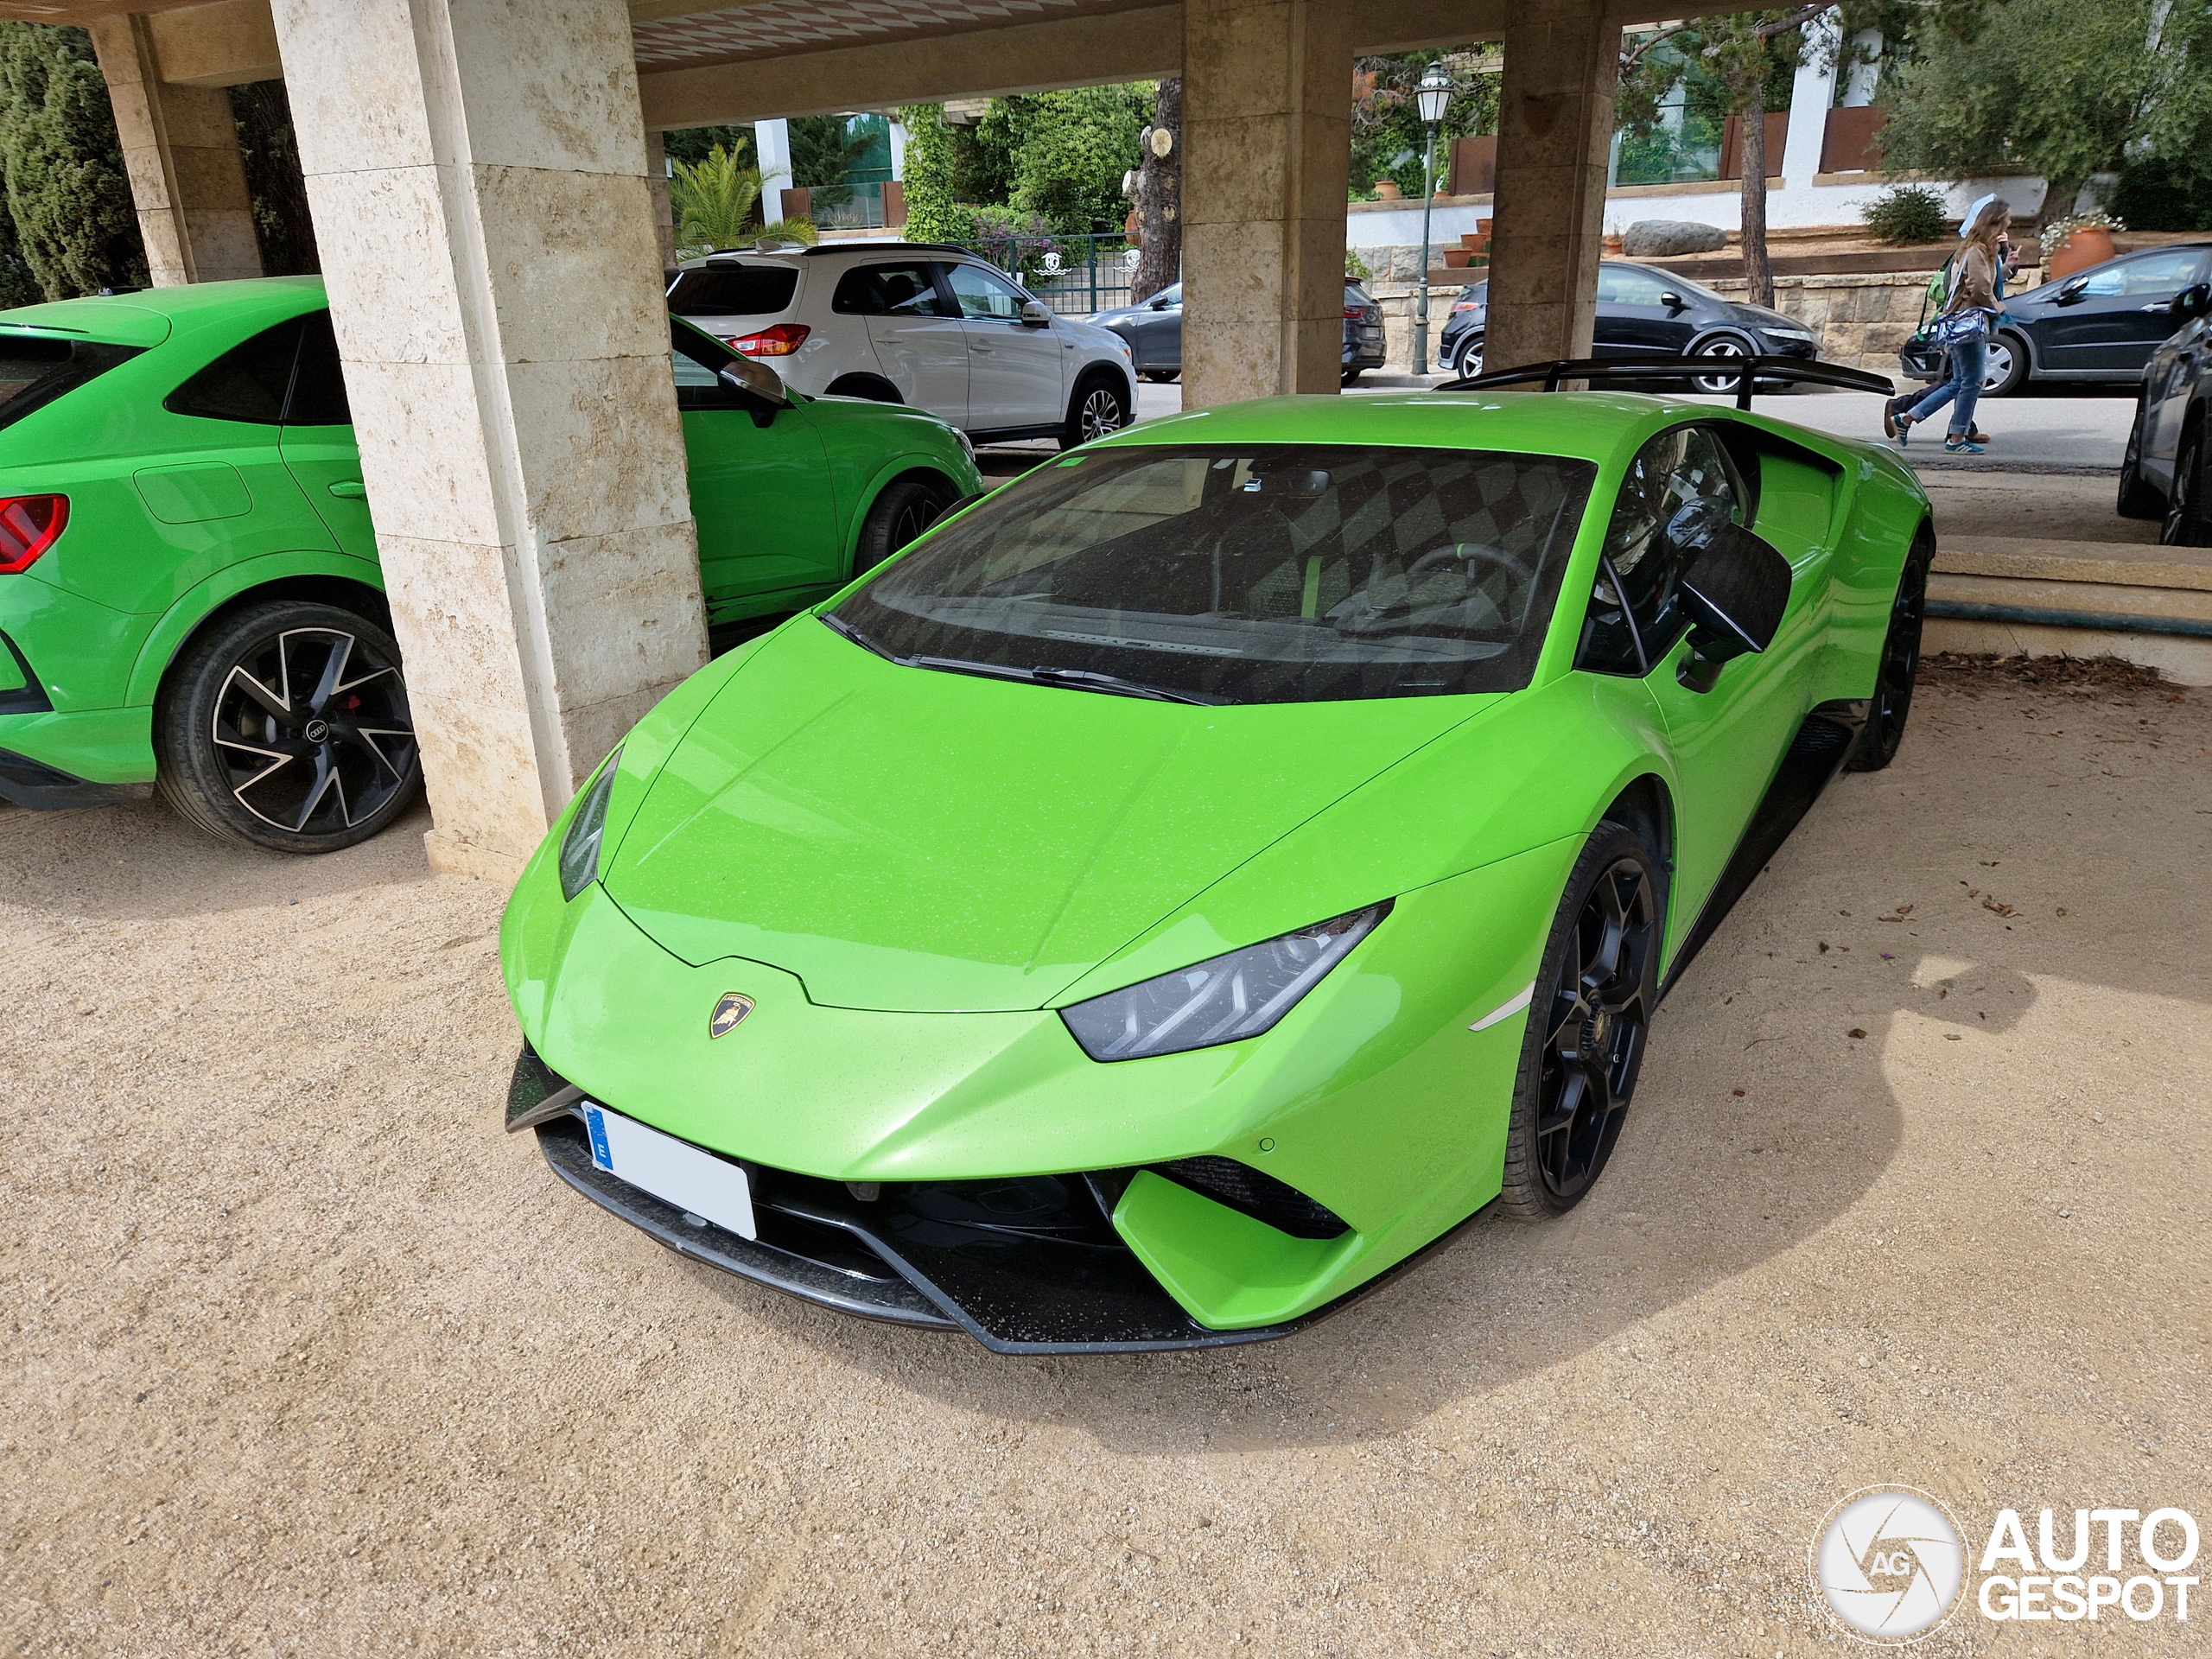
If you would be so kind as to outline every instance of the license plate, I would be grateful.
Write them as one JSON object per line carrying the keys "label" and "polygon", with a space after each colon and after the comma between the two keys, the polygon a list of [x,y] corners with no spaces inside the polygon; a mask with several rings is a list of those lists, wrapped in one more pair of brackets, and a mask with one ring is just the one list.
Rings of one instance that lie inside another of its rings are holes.
{"label": "license plate", "polygon": [[594,1166],[652,1195],[749,1240],[758,1236],[747,1176],[741,1168],[687,1143],[594,1104],[587,1104],[584,1112]]}

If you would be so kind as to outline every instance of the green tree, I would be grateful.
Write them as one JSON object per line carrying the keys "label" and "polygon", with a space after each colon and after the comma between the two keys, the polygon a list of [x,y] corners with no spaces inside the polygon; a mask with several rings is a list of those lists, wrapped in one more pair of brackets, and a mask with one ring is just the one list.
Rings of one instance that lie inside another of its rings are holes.
{"label": "green tree", "polygon": [[959,136],[965,132],[945,123],[942,105],[924,105],[901,107],[897,115],[907,135],[905,156],[906,233],[910,239],[950,243],[971,239],[974,232],[973,213],[962,199],[956,184],[961,166]]}
{"label": "green tree", "polygon": [[705,161],[717,146],[735,155],[752,142],[753,134],[749,125],[719,125],[671,130],[663,133],[664,153],[671,162],[696,162]]}
{"label": "green tree", "polygon": [[1999,170],[2040,174],[2048,182],[2044,216],[2064,214],[2090,175],[2153,159],[2194,168],[2212,138],[2212,10],[2177,0],[2006,0],[2000,24],[1968,39],[1940,36],[1926,44],[1919,60],[1885,77],[1882,94],[1891,111],[1882,140],[1887,164],[1953,178]]}
{"label": "green tree", "polygon": [[670,184],[678,258],[696,257],[709,251],[737,247],[759,235],[761,177],[758,168],[741,165],[742,155],[716,144],[701,162],[675,162]]}
{"label": "green tree", "polygon": [[1453,139],[1497,131],[1499,82],[1497,75],[1467,73],[1467,65],[1485,56],[1484,48],[1472,47],[1452,51],[1428,50],[1359,58],[1355,61],[1352,86],[1350,188],[1363,199],[1371,196],[1376,184],[1387,178],[1397,184],[1404,198],[1418,202],[1423,194],[1426,130],[1413,96],[1415,85],[1430,63],[1442,59],[1462,90],[1452,98],[1440,124],[1436,167],[1440,184],[1445,179]]}
{"label": "green tree", "polygon": [[0,22],[0,173],[21,257],[41,290],[49,299],[96,292],[104,286],[140,287],[147,282],[146,263],[106,88],[86,33],[76,28]]}
{"label": "green tree", "polygon": [[312,274],[321,270],[284,82],[273,79],[232,87],[229,92],[264,270],[269,275]]}

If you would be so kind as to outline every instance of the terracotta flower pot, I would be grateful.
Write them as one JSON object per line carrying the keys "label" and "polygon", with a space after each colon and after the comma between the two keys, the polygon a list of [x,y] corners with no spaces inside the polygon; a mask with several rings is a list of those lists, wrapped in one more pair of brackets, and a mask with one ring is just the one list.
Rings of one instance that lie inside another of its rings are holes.
{"label": "terracotta flower pot", "polygon": [[1611,235],[1604,238],[1604,247],[1605,251],[1611,254],[1618,254],[1622,251],[1623,239],[1620,235]]}
{"label": "terracotta flower pot", "polygon": [[2101,227],[2085,227],[2075,230],[2056,250],[2046,250],[2045,281],[2056,281],[2077,271],[2114,258],[2116,251],[2110,232]]}
{"label": "terracotta flower pot", "polygon": [[1402,191],[1395,181],[1386,180],[1378,181],[1374,187],[1378,200],[1389,201],[1402,200]]}

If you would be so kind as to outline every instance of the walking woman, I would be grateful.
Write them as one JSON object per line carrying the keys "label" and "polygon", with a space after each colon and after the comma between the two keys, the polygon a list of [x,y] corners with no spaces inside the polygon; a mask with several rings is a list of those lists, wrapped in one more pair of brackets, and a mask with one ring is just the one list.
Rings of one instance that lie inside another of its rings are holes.
{"label": "walking woman", "polygon": [[2008,202],[1990,197],[1978,205],[1964,232],[1964,242],[1945,310],[1930,331],[1930,337],[1945,344],[1949,353],[1949,378],[1914,402],[1910,394],[1891,401],[1885,410],[1885,428],[1901,442],[1909,442],[1910,428],[1951,404],[1952,412],[1944,448],[1947,454],[1983,454],[1973,419],[1985,374],[1988,335],[2001,311],[2001,294],[2011,216]]}

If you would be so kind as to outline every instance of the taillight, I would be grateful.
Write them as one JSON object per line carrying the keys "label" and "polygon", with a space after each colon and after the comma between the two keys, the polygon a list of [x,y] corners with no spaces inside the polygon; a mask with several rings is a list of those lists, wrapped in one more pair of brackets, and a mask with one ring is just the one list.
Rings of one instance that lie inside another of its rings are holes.
{"label": "taillight", "polygon": [[1453,313],[1466,312],[1480,308],[1481,302],[1460,301],[1453,303],[1451,308]]}
{"label": "taillight", "polygon": [[788,323],[779,323],[755,334],[737,337],[726,337],[726,344],[741,353],[756,356],[782,356],[795,353],[810,335],[809,326]]}
{"label": "taillight", "polygon": [[62,495],[36,495],[0,499],[0,575],[17,574],[25,570],[52,546],[67,524],[68,499]]}
{"label": "taillight", "polygon": [[1343,312],[1343,318],[1346,321],[1361,321],[1364,315],[1364,308],[1354,307],[1345,307]]}

